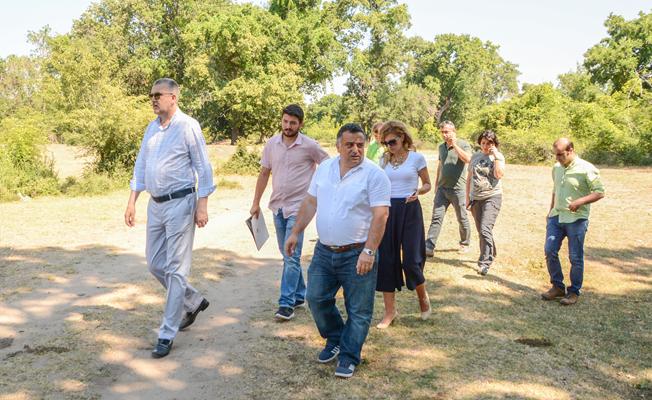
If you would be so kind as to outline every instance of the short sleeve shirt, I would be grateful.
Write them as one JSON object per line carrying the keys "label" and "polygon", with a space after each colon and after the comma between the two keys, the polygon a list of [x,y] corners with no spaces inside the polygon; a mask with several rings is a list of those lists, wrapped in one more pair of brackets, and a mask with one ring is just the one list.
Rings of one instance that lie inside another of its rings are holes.
{"label": "short sleeve shirt", "polygon": [[604,193],[605,189],[600,178],[599,170],[590,163],[576,156],[576,157],[567,168],[557,162],[553,167],[552,174],[554,185],[554,194],[555,196],[554,205],[549,215],[551,217],[559,215],[559,223],[571,223],[581,219],[588,219],[590,211],[590,204],[581,205],[575,212],[570,211],[569,204],[573,201],[579,198],[595,192]]}
{"label": "short sleeve shirt", "polygon": [[391,198],[405,198],[413,194],[418,188],[419,171],[420,171],[427,166],[426,160],[422,154],[413,151],[409,151],[406,160],[401,164],[396,167],[388,163],[383,167],[385,172],[390,180],[391,184]]}
{"label": "short sleeve shirt", "polygon": [[296,215],[305,196],[309,184],[317,165],[329,157],[316,141],[300,133],[294,143],[287,147],[283,142],[281,134],[272,137],[267,143],[264,148],[261,160],[261,166],[271,170],[272,178],[272,194],[270,198],[269,207],[275,215],[281,208],[285,218]]}
{"label": "short sleeve shirt", "polygon": [[[439,160],[441,164],[440,173],[438,179],[438,186],[450,189],[461,189],[465,188],[466,180],[467,166],[458,156],[457,152],[452,149],[452,147],[449,149],[446,143],[442,143],[439,147]],[[472,153],[472,148],[465,140],[457,139],[458,146],[468,153]]]}
{"label": "short sleeve shirt", "polygon": [[474,153],[468,167],[471,168],[472,174],[470,197],[471,200],[483,200],[502,193],[502,187],[501,180],[495,177],[494,171],[495,163],[496,162],[493,155],[487,155],[480,151]]}
{"label": "short sleeve shirt", "polygon": [[390,206],[390,180],[379,166],[365,158],[360,165],[348,171],[344,176],[340,178],[340,156],[324,161],[316,170],[307,193],[317,198],[316,224],[320,242],[326,245],[334,245],[338,246],[366,242],[372,219],[372,207]]}

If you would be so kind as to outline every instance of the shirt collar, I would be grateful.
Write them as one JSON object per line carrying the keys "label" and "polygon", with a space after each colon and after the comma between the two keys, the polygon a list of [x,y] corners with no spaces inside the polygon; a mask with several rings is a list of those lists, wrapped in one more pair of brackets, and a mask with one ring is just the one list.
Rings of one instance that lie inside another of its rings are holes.
{"label": "shirt collar", "polygon": [[160,116],[159,118],[158,116],[156,120],[160,130],[167,130],[172,124],[174,122],[178,115],[182,114],[182,113],[178,107],[177,108],[174,113],[167,126],[168,127],[163,128],[163,127],[161,124]]}
{"label": "shirt collar", "polygon": [[[297,135],[297,137],[293,143],[293,144],[286,148],[288,148],[288,149],[298,145],[301,145],[303,141],[303,135],[300,131]],[[285,146],[284,142],[283,141],[283,133],[281,132],[277,137],[277,143],[278,143]]]}

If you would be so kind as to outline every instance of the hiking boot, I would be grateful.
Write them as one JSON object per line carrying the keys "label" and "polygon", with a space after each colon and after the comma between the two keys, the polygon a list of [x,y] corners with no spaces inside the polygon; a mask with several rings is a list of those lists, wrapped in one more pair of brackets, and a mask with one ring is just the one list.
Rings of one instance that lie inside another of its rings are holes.
{"label": "hiking boot", "polygon": [[203,311],[209,306],[209,302],[203,298],[199,306],[196,310],[191,312],[187,312],[184,316],[180,324],[179,329],[180,331],[185,329],[192,324],[193,324],[199,312]]}
{"label": "hiking boot", "polygon": [[161,358],[167,356],[170,352],[171,348],[173,344],[173,341],[168,339],[158,339],[157,345],[155,347],[151,354],[153,358]]}
{"label": "hiking boot", "polygon": [[279,308],[276,313],[275,316],[278,320],[287,321],[291,319],[295,316],[293,308],[289,307],[279,307]]}
{"label": "hiking boot", "polygon": [[576,303],[577,303],[579,297],[576,293],[572,292],[568,292],[564,298],[560,300],[560,304],[563,305],[572,305]]}
{"label": "hiking boot", "polygon": [[552,286],[547,292],[541,294],[541,298],[544,300],[549,301],[565,296],[565,290],[560,288],[556,286]]}
{"label": "hiking boot", "polygon": [[343,378],[348,378],[352,377],[355,369],[355,365],[351,362],[347,360],[343,360],[343,361],[338,362],[338,364],[335,371],[335,376]]}
{"label": "hiking boot", "polygon": [[327,363],[335,359],[338,355],[340,351],[340,349],[338,345],[330,344],[326,344],[325,348],[321,351],[318,357],[318,362],[321,363]]}

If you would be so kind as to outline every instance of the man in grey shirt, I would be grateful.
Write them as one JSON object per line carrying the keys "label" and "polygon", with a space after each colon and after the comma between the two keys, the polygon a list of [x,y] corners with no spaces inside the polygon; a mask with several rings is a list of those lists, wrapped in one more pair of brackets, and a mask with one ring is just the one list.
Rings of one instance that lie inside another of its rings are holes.
{"label": "man in grey shirt", "polygon": [[426,256],[432,257],[434,252],[445,214],[449,205],[453,205],[459,225],[460,243],[460,252],[467,252],[470,239],[470,228],[465,205],[467,165],[471,158],[472,152],[471,146],[465,141],[456,137],[455,125],[450,121],[444,121],[439,125],[444,141],[439,147],[439,159],[435,183],[436,190],[431,223],[427,234],[426,247]]}
{"label": "man in grey shirt", "polygon": [[125,213],[125,224],[130,227],[135,226],[135,203],[143,189],[150,193],[147,215],[146,246],[146,257],[150,272],[155,276],[167,291],[163,320],[159,330],[157,345],[152,352],[152,357],[159,358],[168,355],[177,332],[193,323],[198,313],[208,307],[209,303],[186,280],[190,272],[195,223],[201,229],[208,221],[207,204],[208,196],[215,190],[204,138],[198,122],[178,109],[179,86],[173,79],[163,78],[156,81],[149,95],[154,113],[159,116],[147,126],[137,158],[131,183],[131,193]]}

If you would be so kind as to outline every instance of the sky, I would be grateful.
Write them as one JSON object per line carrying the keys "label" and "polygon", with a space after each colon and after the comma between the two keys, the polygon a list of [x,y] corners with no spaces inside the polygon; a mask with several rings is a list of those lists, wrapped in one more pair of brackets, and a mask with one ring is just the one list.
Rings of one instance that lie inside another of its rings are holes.
{"label": "sky", "polygon": [[[499,52],[503,58],[518,65],[520,83],[530,83],[555,82],[559,74],[574,70],[583,59],[584,52],[608,35],[603,23],[611,12],[629,19],[636,18],[639,11],[652,12],[651,0],[487,0],[408,0],[399,2],[407,4],[412,24],[407,36],[419,36],[429,40],[442,33],[468,34],[501,46]],[[2,0],[3,24],[0,24],[0,57],[6,57],[11,54],[28,55],[32,49],[27,41],[27,33],[49,25],[55,33],[64,33],[70,30],[73,20],[79,17],[92,2],[91,0],[24,0],[18,1]],[[339,93],[344,80],[337,78],[333,89]]]}

